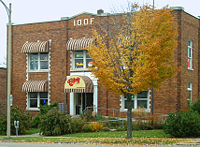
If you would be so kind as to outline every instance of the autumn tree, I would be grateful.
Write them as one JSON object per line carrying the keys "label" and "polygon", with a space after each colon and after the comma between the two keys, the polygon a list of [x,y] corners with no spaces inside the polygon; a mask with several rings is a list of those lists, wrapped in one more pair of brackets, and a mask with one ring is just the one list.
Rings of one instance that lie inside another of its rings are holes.
{"label": "autumn tree", "polygon": [[93,34],[96,39],[96,43],[92,45],[88,48],[90,55],[94,61],[92,69],[93,74],[98,78],[100,83],[104,85],[107,89],[120,95],[124,95],[128,99],[127,124],[127,138],[132,138],[132,108],[131,95],[135,95],[143,91],[146,91],[152,88],[159,88],[164,81],[175,74],[177,66],[174,60],[174,51],[177,47],[177,43],[176,39],[177,35],[177,30],[175,22],[175,17],[173,14],[172,10],[166,7],[161,9],[154,9],[150,6],[144,6],[140,7],[136,4],[132,6],[134,11],[129,12],[118,15],[112,15],[104,22],[97,27],[93,32]]}

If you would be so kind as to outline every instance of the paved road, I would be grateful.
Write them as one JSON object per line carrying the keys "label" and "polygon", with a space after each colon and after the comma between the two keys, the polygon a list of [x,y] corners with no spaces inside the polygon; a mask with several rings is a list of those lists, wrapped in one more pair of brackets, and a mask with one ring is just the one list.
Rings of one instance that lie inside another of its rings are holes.
{"label": "paved road", "polygon": [[[0,142],[0,147],[115,147],[113,146],[120,147],[127,147],[129,146],[117,145],[96,145],[80,144],[47,144],[31,143],[6,143]],[[130,145],[130,147],[155,147],[155,146],[158,147],[167,147],[167,145],[165,146],[156,146],[158,145],[151,146],[143,145],[145,146],[139,145]],[[182,147],[187,147],[189,146],[179,145],[179,147],[181,146]],[[169,145],[172,146],[174,145]],[[198,146],[200,147],[200,145]]]}

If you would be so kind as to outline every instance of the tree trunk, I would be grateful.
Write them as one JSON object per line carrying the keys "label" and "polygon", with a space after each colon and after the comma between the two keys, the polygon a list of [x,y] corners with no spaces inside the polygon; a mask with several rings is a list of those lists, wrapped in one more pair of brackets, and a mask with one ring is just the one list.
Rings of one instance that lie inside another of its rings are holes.
{"label": "tree trunk", "polygon": [[128,106],[127,115],[127,136],[128,140],[130,138],[132,138],[132,108],[131,95],[129,94],[127,94],[128,105],[127,108]]}

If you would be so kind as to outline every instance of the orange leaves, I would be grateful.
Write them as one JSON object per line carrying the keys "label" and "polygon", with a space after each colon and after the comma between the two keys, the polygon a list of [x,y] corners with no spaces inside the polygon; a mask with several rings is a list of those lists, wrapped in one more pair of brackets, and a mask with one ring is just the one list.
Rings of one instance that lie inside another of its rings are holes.
{"label": "orange leaves", "polygon": [[175,73],[176,69],[176,65],[174,62],[174,55],[173,53],[177,46],[177,42],[176,40],[177,34],[177,30],[175,22],[175,17],[172,13],[172,10],[167,8],[153,10],[150,6],[138,7],[138,5],[134,5],[134,9],[140,8],[138,12],[124,14],[120,16],[116,16],[118,20],[123,20],[119,24],[114,22],[112,25],[106,24],[105,23],[100,27],[101,29],[93,31],[93,34],[96,39],[96,43],[89,47],[89,51],[90,55],[93,59],[95,68],[93,66],[92,71],[102,84],[110,90],[119,94],[130,93],[135,94],[144,90],[151,88],[158,88],[162,82],[171,77]]}

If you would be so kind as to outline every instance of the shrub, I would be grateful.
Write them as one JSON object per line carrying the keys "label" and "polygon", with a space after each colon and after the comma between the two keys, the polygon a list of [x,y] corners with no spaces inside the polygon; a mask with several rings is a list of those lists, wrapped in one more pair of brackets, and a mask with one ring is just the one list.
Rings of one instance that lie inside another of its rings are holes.
{"label": "shrub", "polygon": [[82,129],[83,132],[93,132],[93,130],[92,126],[86,123],[86,125],[85,123]]}
{"label": "shrub", "polygon": [[7,123],[6,116],[7,115],[2,115],[0,118],[0,135],[6,135],[6,130],[7,124],[6,121]]}
{"label": "shrub", "polygon": [[37,115],[33,117],[32,124],[32,128],[38,128],[39,126],[42,115],[48,114],[47,113],[47,112],[53,109],[57,109],[58,103],[59,102],[55,102],[49,105],[46,105],[42,106],[41,104],[40,110],[40,114]]}
{"label": "shrub", "polygon": [[55,108],[51,110],[44,115],[42,115],[41,120],[41,122],[39,126],[40,130],[40,132],[44,135],[49,136],[60,135],[67,134],[72,132],[70,122],[70,116],[63,113],[57,112],[59,111]]}
{"label": "shrub", "polygon": [[83,127],[86,123],[86,121],[85,120],[80,118],[81,117],[75,117],[70,119],[72,120],[70,121],[72,133],[82,132],[83,131]]}
{"label": "shrub", "polygon": [[200,99],[198,99],[198,101],[191,105],[191,109],[198,112],[200,115]]}
{"label": "shrub", "polygon": [[26,130],[30,129],[31,127],[31,123],[32,119],[31,115],[27,112],[24,112],[24,110],[19,108],[20,107],[14,106],[16,107],[12,107],[11,110],[11,133],[14,134],[16,133],[16,130],[14,126],[14,122],[15,120],[19,121],[19,134],[25,134]]}
{"label": "shrub", "polygon": [[[32,119],[31,115],[23,110],[16,106],[12,107],[11,108],[11,134],[16,134],[16,130],[14,126],[14,122],[15,120],[19,121],[19,134],[25,134],[26,130],[27,130],[31,127],[31,123]],[[4,116],[0,117],[0,134],[4,135],[6,134],[7,122],[7,118],[5,114]]]}
{"label": "shrub", "polygon": [[89,127],[93,128],[92,129],[92,131],[97,132],[101,131],[103,128],[103,123],[95,122],[91,123],[90,122]]}
{"label": "shrub", "polygon": [[169,134],[175,137],[196,137],[200,136],[200,116],[197,112],[190,110],[188,111],[181,111],[175,114],[176,113],[170,113],[169,116],[164,125],[164,131]]}
{"label": "shrub", "polygon": [[40,114],[43,115],[47,113],[49,111],[53,109],[56,109],[58,105],[58,102],[55,102],[49,105],[43,105],[45,106],[41,105],[40,108]]}
{"label": "shrub", "polygon": [[38,128],[40,123],[41,115],[39,113],[38,115],[34,116],[32,122],[32,128]]}
{"label": "shrub", "polygon": [[92,111],[90,110],[86,111],[88,112],[83,113],[80,115],[81,119],[85,120],[87,122],[93,120],[94,118],[92,115]]}

